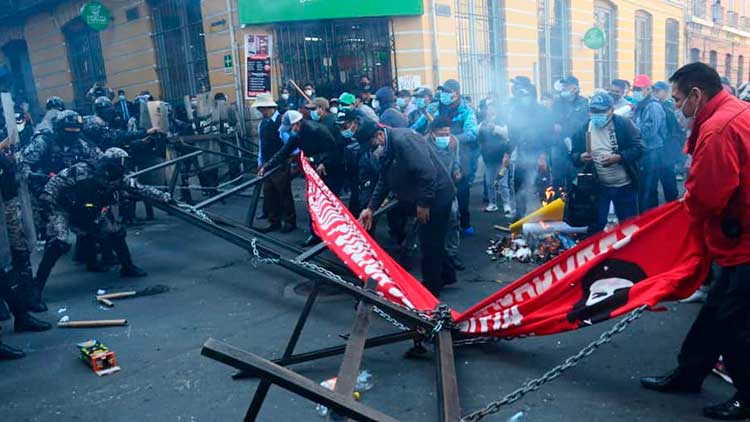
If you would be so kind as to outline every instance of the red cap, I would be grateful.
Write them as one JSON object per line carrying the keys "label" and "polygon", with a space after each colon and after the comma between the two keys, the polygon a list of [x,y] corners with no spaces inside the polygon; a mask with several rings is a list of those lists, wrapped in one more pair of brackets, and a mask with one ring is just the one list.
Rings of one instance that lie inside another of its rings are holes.
{"label": "red cap", "polygon": [[652,86],[652,82],[649,76],[642,74],[641,75],[637,75],[634,80],[633,87],[636,88],[643,88],[650,87]]}

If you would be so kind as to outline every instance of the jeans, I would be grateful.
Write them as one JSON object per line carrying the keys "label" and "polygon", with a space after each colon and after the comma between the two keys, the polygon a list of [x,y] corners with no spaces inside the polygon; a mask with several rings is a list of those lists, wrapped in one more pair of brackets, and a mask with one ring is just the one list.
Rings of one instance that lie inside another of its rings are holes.
{"label": "jeans", "polygon": [[497,205],[497,184],[498,174],[501,164],[502,163],[491,163],[485,162],[485,173],[484,175],[485,185],[487,192],[488,203],[491,205]]}
{"label": "jeans", "polygon": [[612,187],[600,186],[597,192],[597,210],[598,210],[596,226],[591,228],[590,232],[595,233],[603,230],[606,226],[610,209],[610,204],[613,203],[618,220],[622,222],[637,215],[638,211],[637,202],[637,193],[632,185],[628,185],[621,187]]}
{"label": "jeans", "polygon": [[659,205],[658,196],[658,184],[661,182],[666,202],[671,202],[677,199],[678,195],[675,175],[673,166],[668,163],[664,156],[664,147],[645,151],[640,163],[641,169],[641,181],[639,199],[640,210],[642,213]]}
{"label": "jeans", "polygon": [[449,260],[445,246],[447,232],[450,226],[449,222],[453,200],[436,200],[430,209],[430,218],[428,222],[419,226],[419,237],[421,253],[421,267],[424,286],[437,297],[444,285],[454,283],[456,279],[456,274]]}
{"label": "jeans", "polygon": [[458,206],[457,200],[452,201],[450,216],[446,238],[446,250],[449,257],[457,257],[460,246],[460,230]]}
{"label": "jeans", "polygon": [[750,263],[734,267],[721,267],[719,275],[710,289],[706,302],[693,324],[684,341],[678,359],[679,364],[678,371],[690,381],[701,383],[712,370],[719,357],[723,356],[724,362],[737,390],[737,399],[750,403],[750,338],[750,285],[747,280],[750,276]]}

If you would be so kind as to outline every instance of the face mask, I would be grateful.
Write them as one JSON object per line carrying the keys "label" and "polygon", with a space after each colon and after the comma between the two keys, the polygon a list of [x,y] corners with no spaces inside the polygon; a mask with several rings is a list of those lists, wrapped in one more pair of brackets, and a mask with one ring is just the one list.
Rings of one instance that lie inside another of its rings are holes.
{"label": "face mask", "polygon": [[313,97],[314,91],[309,89],[304,91],[307,96],[311,98]]}
{"label": "face mask", "polygon": [[450,137],[448,136],[441,136],[439,137],[435,137],[435,144],[438,149],[444,150],[448,148],[450,144]]}
{"label": "face mask", "polygon": [[565,90],[560,93],[560,97],[564,99],[569,99],[573,98],[573,92],[569,91],[570,90]]}
{"label": "face mask", "polygon": [[352,139],[354,134],[354,133],[351,129],[347,129],[343,131],[340,131],[341,136],[346,139]]}
{"label": "face mask", "polygon": [[26,127],[26,124],[24,120],[23,122],[17,123],[17,129],[19,133],[24,131]]}
{"label": "face mask", "polygon": [[330,113],[334,114],[334,115],[338,114],[339,110],[338,107],[333,106],[335,107],[330,107]]}
{"label": "face mask", "polygon": [[632,95],[633,100],[637,102],[639,102],[643,100],[644,96],[642,91],[634,91]]}
{"label": "face mask", "polygon": [[697,108],[692,117],[691,115],[689,118],[684,112],[684,108],[690,96],[689,93],[683,102],[682,106],[678,109],[679,113],[676,114],[677,119],[682,126],[687,130],[692,130],[695,120],[695,116],[697,113]]}
{"label": "face mask", "polygon": [[607,115],[608,114],[599,113],[595,113],[597,114],[591,114],[591,122],[594,127],[600,129],[604,127],[607,123],[609,119]]}
{"label": "face mask", "polygon": [[312,120],[317,121],[321,120],[320,119],[320,115],[318,111],[316,110],[312,110],[310,114]]}
{"label": "face mask", "polygon": [[406,100],[403,98],[397,98],[396,103],[399,108],[402,108],[406,107]]}
{"label": "face mask", "polygon": [[283,93],[281,96],[282,99],[284,100],[288,100],[290,98],[290,94],[286,93]]}
{"label": "face mask", "polygon": [[280,133],[281,137],[281,140],[285,143],[287,143],[291,137],[289,133],[290,132],[282,132]]}
{"label": "face mask", "polygon": [[440,101],[442,104],[447,106],[452,104],[453,102],[453,97],[451,93],[448,92],[444,92],[440,94]]}
{"label": "face mask", "polygon": [[415,99],[415,103],[418,108],[421,109],[425,108],[426,104],[425,99],[421,97]]}
{"label": "face mask", "polygon": [[614,103],[616,103],[621,100],[622,97],[619,95],[612,92],[609,92],[609,94],[612,98]]}

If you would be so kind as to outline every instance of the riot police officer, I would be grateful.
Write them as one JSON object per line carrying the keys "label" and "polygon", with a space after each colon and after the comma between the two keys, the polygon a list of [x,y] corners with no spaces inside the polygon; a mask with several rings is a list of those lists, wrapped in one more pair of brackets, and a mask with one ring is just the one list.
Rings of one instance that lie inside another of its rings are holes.
{"label": "riot police officer", "polygon": [[43,257],[37,270],[35,285],[40,288],[35,299],[41,302],[41,292],[57,260],[69,250],[68,236],[71,229],[76,233],[85,234],[111,248],[116,253],[121,266],[120,277],[143,277],[148,274],[132,262],[131,255],[125,239],[126,235],[125,228],[117,223],[112,207],[123,194],[133,194],[150,200],[167,203],[173,202],[170,194],[149,186],[143,186],[125,176],[126,166],[129,155],[124,150],[110,147],[102,157],[94,161],[83,161],[61,171],[47,183],[39,199],[43,207],[47,209],[50,216],[47,223],[47,240]]}

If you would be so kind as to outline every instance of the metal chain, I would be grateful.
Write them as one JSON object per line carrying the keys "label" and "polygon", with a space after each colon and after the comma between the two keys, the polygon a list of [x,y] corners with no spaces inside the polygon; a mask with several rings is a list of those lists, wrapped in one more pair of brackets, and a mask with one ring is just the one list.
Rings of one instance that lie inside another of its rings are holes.
{"label": "metal chain", "polygon": [[585,358],[591,355],[601,346],[611,341],[612,338],[623,331],[634,321],[641,317],[648,306],[644,305],[632,311],[627,317],[620,321],[611,329],[604,333],[596,340],[589,344],[576,354],[568,358],[561,364],[553,368],[540,377],[526,382],[519,388],[499,400],[491,402],[482,409],[469,414],[463,417],[459,422],[474,422],[479,421],[487,416],[498,412],[501,407],[509,405],[519,400],[527,394],[537,390],[543,385],[554,380],[562,375],[562,373],[578,364]]}
{"label": "metal chain", "polygon": [[[296,260],[290,260],[294,264],[300,266],[341,282],[357,287],[356,285],[345,280],[337,274],[325,268],[309,262]],[[251,242],[253,256],[253,265],[262,264],[278,264],[280,260],[273,258],[264,258],[261,256],[256,244],[257,242],[257,238],[253,238]],[[390,315],[374,305],[373,311],[383,319],[402,331],[409,331],[409,328]],[[416,313],[423,319],[429,320],[429,316],[420,313]],[[403,308],[413,312],[414,310]]]}

